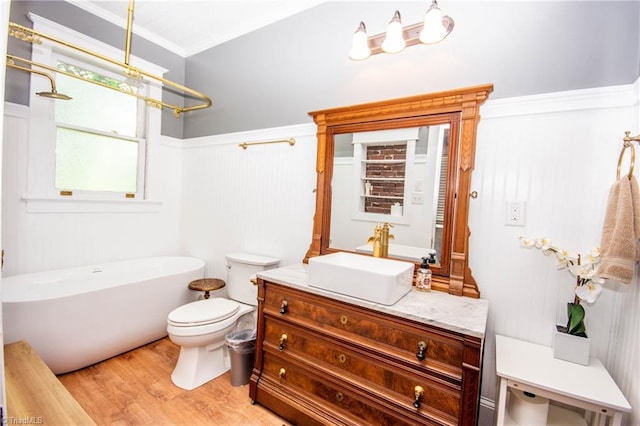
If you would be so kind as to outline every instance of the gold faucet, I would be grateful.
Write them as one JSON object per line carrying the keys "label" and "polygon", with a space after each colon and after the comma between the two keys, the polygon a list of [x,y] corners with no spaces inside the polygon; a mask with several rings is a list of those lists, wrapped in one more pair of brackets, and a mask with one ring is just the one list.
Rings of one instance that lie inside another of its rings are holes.
{"label": "gold faucet", "polygon": [[392,225],[387,222],[385,222],[382,227],[381,234],[381,257],[388,257],[389,241],[390,239],[394,239],[394,236],[388,233]]}
{"label": "gold faucet", "polygon": [[381,246],[382,238],[381,234],[382,232],[382,228],[378,222],[374,230],[374,235],[368,238],[367,244],[373,244],[373,257],[382,257],[382,253]]}
{"label": "gold faucet", "polygon": [[389,240],[394,238],[394,236],[389,234],[389,230],[393,225],[386,222],[382,225],[378,222],[374,230],[374,235],[368,238],[367,244],[373,244],[373,257],[388,257],[388,252]]}

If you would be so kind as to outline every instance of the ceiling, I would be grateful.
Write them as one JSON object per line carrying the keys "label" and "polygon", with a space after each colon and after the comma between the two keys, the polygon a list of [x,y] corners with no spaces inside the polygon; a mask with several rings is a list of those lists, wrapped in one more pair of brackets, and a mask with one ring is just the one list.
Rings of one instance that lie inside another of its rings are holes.
{"label": "ceiling", "polygon": [[[243,0],[239,1],[203,0],[137,0],[134,4],[134,22],[132,28],[133,33],[157,44],[183,57],[187,57],[317,5],[326,0]],[[126,29],[128,10],[128,0],[64,0],[82,9]]]}

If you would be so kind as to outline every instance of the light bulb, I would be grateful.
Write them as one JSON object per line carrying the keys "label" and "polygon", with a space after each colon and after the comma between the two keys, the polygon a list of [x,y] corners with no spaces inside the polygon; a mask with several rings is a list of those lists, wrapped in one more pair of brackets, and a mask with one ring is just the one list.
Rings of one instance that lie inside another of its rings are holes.
{"label": "light bulb", "polygon": [[368,39],[364,22],[360,22],[359,26],[353,35],[352,46],[349,52],[349,58],[353,60],[362,60],[366,59],[370,56],[371,52],[368,43]]}
{"label": "light bulb", "polygon": [[394,15],[392,19],[389,23],[387,28],[386,33],[385,39],[382,44],[382,50],[387,53],[397,53],[405,49],[406,44],[403,35],[403,30],[399,11],[395,11]]}
{"label": "light bulb", "polygon": [[432,44],[437,43],[444,39],[448,33],[443,21],[443,16],[442,12],[438,6],[436,0],[433,0],[432,4],[425,14],[423,31],[422,29],[419,37],[421,42],[427,44]]}

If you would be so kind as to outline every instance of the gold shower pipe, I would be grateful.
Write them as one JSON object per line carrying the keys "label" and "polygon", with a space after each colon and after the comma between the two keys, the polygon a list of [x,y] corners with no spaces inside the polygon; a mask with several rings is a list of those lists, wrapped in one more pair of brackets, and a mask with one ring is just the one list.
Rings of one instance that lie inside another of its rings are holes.
{"label": "gold shower pipe", "polygon": [[126,33],[125,52],[125,56],[124,63],[129,67],[131,45],[132,31],[133,18],[134,8],[134,0],[129,0],[127,14],[127,26]]}
{"label": "gold shower pipe", "polygon": [[7,65],[19,69],[40,74],[47,74],[36,70],[24,67],[13,66],[8,63],[12,61],[22,62],[34,66],[40,67],[45,69],[90,83],[109,89],[123,93],[144,100],[149,105],[159,108],[166,107],[174,109],[179,107],[159,100],[135,93],[131,92],[96,81],[88,80],[79,76],[53,67],[48,65],[42,64],[13,55],[7,54]]}
{"label": "gold shower pipe", "polygon": [[57,91],[54,78],[49,74],[45,72],[17,65],[14,61],[13,58],[9,58],[7,54],[8,58],[6,66],[31,73],[34,73],[45,77],[49,79],[51,87],[51,92],[57,95]]}
{"label": "gold shower pipe", "polygon": [[[210,98],[202,93],[161,77],[157,76],[125,63],[120,62],[98,53],[21,25],[9,21],[9,35],[13,36],[27,42],[34,43],[40,43],[39,38],[47,40],[72,49],[122,68],[127,76],[137,78],[143,76],[194,96],[204,101],[205,103],[189,107],[182,107],[170,104],[151,98],[141,96],[124,90],[114,89],[126,94],[146,99],[148,103],[158,106],[162,106],[170,108],[174,110],[174,116],[178,117],[182,113],[207,108],[211,106],[212,102]],[[129,56],[132,15],[127,24],[127,43],[125,55],[127,61]],[[51,70],[58,73],[62,71],[52,67],[27,60],[22,58],[17,58],[22,62],[29,63],[32,65]],[[86,82],[101,85],[97,82],[80,78]],[[133,11],[131,8],[131,15]]]}
{"label": "gold shower pipe", "polygon": [[286,139],[282,139],[265,141],[251,142],[244,142],[239,144],[239,147],[242,147],[245,151],[249,146],[254,145],[270,144],[281,143],[287,143],[291,146],[294,146],[296,142],[294,138],[290,138]]}

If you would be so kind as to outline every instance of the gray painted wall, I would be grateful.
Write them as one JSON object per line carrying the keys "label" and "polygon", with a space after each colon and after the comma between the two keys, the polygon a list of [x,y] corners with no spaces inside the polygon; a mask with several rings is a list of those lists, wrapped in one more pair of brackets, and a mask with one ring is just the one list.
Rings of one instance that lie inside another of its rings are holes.
{"label": "gray painted wall", "polygon": [[[124,50],[126,34],[125,30],[64,1],[15,1],[11,2],[10,21],[24,26],[33,27],[27,16],[27,12],[31,12],[108,44]],[[137,56],[164,68],[169,70],[164,76],[168,79],[184,85],[185,71],[184,73],[185,62],[184,58],[142,38],[134,35],[132,39],[131,54]],[[5,101],[28,105],[29,101],[29,75],[24,72],[8,68],[5,85]],[[176,119],[171,111],[165,109],[163,113],[162,126],[162,134],[179,138],[183,136],[183,118]],[[28,44],[11,37],[8,43],[8,53],[30,59],[30,48]],[[167,102],[181,104],[181,97],[165,91],[162,96]],[[127,5],[125,1],[122,6],[126,9]],[[124,57],[115,59],[123,61]]]}
{"label": "gray painted wall", "polygon": [[[455,31],[443,42],[434,46],[413,46],[396,55],[378,55],[361,62],[350,61],[347,56],[353,32],[360,20],[365,20],[370,35],[383,32],[394,10],[399,8],[405,25],[418,22],[426,10],[426,2],[329,2],[185,59],[134,35],[131,53],[168,69],[167,78],[207,94],[215,101],[212,108],[186,114],[178,120],[168,111],[163,112],[162,134],[185,138],[311,122],[307,111],[487,83],[496,85],[491,99],[523,95],[633,83],[640,74],[640,1],[581,2],[531,1],[441,1],[439,6],[455,20]],[[30,11],[119,48],[124,48],[124,30],[66,2],[56,1],[12,1],[11,21],[30,26],[26,13]],[[5,100],[27,105],[29,79],[25,73],[8,68]],[[8,52],[29,57],[25,43],[10,38]],[[173,103],[177,97],[165,92],[165,99]]]}
{"label": "gray painted wall", "polygon": [[307,111],[487,83],[496,85],[490,99],[632,83],[639,77],[640,34],[639,30],[640,2],[556,2],[454,1],[440,0],[440,7],[455,20],[455,29],[445,41],[435,46],[413,46],[396,55],[378,55],[361,62],[350,61],[347,57],[352,35],[360,20],[365,20],[370,35],[383,32],[395,9],[400,9],[405,26],[421,20],[428,2],[329,2],[188,58],[186,64],[186,83],[214,98],[213,108],[185,116],[185,138],[310,122]]}

